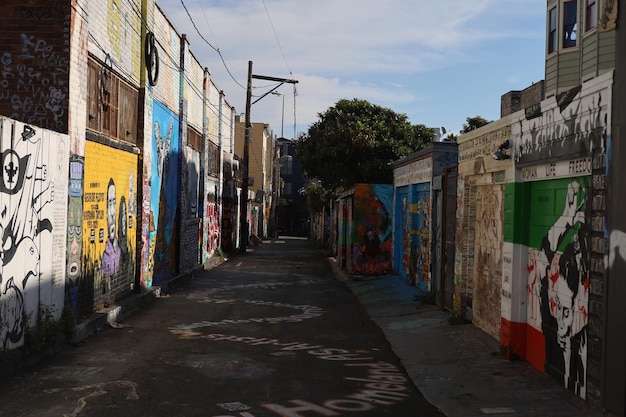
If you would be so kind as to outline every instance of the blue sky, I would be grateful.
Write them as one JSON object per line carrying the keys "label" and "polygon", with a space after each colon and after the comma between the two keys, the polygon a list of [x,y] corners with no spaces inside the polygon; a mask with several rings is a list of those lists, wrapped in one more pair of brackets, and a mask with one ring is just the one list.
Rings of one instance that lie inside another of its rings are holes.
{"label": "blue sky", "polygon": [[[510,90],[520,90],[544,78],[546,0],[259,0],[156,0],[178,32],[187,35],[194,55],[209,71],[215,84],[225,92],[227,102],[242,114],[245,110],[248,61],[253,61],[253,74],[297,80],[295,101],[293,85],[285,84],[277,89],[285,96],[267,95],[252,106],[251,121],[269,123],[275,134],[290,138],[307,131],[318,115],[343,98],[359,98],[407,115],[412,124],[423,124],[429,127],[445,127],[447,131],[457,134],[468,117],[481,116],[493,121],[500,117],[500,97]],[[254,95],[259,96],[270,89],[271,82],[253,79]],[[183,6],[183,1],[201,35],[212,45],[207,45],[194,28]],[[219,49],[225,64],[213,48]],[[284,99],[284,125],[281,120]]]}

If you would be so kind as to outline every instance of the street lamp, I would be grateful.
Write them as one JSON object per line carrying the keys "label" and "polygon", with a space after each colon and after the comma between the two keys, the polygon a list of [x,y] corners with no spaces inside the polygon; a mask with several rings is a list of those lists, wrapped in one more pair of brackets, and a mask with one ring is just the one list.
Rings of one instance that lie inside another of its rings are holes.
{"label": "street lamp", "polygon": [[[280,82],[279,86],[285,83],[297,84],[297,80],[258,75],[252,74],[253,61],[248,61],[248,75],[246,101],[244,142],[243,159],[243,172],[240,207],[240,228],[239,232],[240,236],[240,251],[245,253],[248,239],[248,225],[247,220],[249,169],[249,153],[251,129],[250,112],[252,104],[257,102],[266,96],[269,92],[264,94],[253,102],[251,101],[252,95],[252,79],[259,79],[267,81]],[[278,87],[277,85],[272,91]]]}
{"label": "street lamp", "polygon": [[279,96],[282,96],[282,107],[281,126],[281,138],[283,138],[284,120],[284,94],[281,93],[276,91],[272,91],[271,94]]}

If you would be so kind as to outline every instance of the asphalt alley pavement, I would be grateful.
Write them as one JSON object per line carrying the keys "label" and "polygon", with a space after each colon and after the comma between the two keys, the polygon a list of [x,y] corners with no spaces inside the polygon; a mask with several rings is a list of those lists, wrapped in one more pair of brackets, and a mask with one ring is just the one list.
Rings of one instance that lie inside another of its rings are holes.
{"label": "asphalt alley pavement", "polygon": [[598,417],[602,415],[600,409],[592,409],[581,399],[564,389],[556,380],[537,370],[525,361],[510,361],[500,355],[499,342],[471,324],[451,325],[447,313],[432,305],[422,304],[416,300],[417,289],[410,286],[397,275],[364,280],[346,275],[334,265],[336,276],[348,286],[366,309],[369,315],[383,331],[403,366],[421,393],[448,417],[506,416],[517,417]]}
{"label": "asphalt alley pavement", "polygon": [[286,238],[266,242],[209,270],[197,273],[114,327],[109,327],[6,381],[0,386],[0,416],[46,417],[51,416],[251,417],[372,416],[444,416],[442,412],[421,394],[413,383],[383,332],[350,289],[359,290],[337,278],[331,262],[307,240]]}

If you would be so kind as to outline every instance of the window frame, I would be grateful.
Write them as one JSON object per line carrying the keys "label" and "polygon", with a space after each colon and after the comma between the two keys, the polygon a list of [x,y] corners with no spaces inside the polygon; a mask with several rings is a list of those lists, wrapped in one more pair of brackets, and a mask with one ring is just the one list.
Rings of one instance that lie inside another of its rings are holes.
{"label": "window frame", "polygon": [[588,32],[592,30],[597,28],[598,20],[598,0],[586,0],[585,9],[585,32]]}
{"label": "window frame", "polygon": [[548,34],[547,38],[548,46],[547,44],[548,54],[550,54],[557,51],[558,47],[558,40],[557,36],[558,30],[558,20],[557,7],[555,6],[548,11]]}
{"label": "window frame", "polygon": [[[561,40],[563,49],[573,48],[578,46],[578,0],[567,0],[562,3],[563,10],[562,17],[562,29],[561,33],[562,35]],[[574,12],[572,17],[570,12]],[[574,39],[572,41],[572,35],[574,35]],[[573,18],[573,20],[567,20]],[[571,28],[571,30],[567,29]]]}

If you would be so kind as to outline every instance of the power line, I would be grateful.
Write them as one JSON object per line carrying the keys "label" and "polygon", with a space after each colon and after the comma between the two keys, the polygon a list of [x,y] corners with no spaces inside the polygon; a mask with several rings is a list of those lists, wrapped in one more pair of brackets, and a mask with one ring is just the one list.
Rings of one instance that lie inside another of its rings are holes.
{"label": "power line", "polygon": [[234,77],[225,61],[225,60],[219,48],[214,47],[211,43],[206,40],[206,39],[199,30],[194,21],[184,2],[184,0],[180,0],[182,5],[184,8],[194,28],[202,40],[214,50],[219,56],[226,70],[229,75],[237,85],[244,89],[247,88],[243,85]]}
{"label": "power line", "polygon": [[265,2],[265,0],[262,0],[263,5],[272,29],[275,38],[279,47],[281,54],[286,65],[290,75],[294,75],[293,74],[285,56],[282,46],[278,37],[274,26],[272,20]]}

